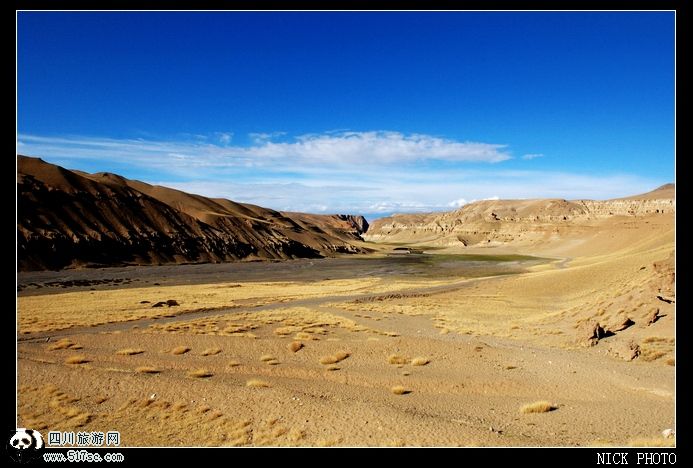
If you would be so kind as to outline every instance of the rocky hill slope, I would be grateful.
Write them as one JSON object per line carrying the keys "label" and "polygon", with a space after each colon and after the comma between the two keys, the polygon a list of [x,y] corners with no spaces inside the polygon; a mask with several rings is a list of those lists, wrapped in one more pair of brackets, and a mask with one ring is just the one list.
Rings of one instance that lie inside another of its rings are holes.
{"label": "rocky hill slope", "polygon": [[17,234],[18,266],[19,270],[58,269],[67,267],[196,262],[216,262],[246,259],[281,259],[328,256],[338,253],[355,253],[367,251],[361,245],[361,235],[369,226],[363,217],[347,215],[314,215],[295,213],[283,213],[253,205],[203,197],[164,187],[151,185],[108,173],[89,174],[78,171],[71,171],[35,158],[19,156],[17,182]]}
{"label": "rocky hill slope", "polygon": [[651,192],[626,198],[602,201],[588,200],[570,201],[559,199],[519,200],[488,200],[471,203],[453,212],[395,215],[373,221],[364,239],[377,242],[432,242],[437,244],[466,246],[507,243],[530,243],[548,239],[575,226],[584,226],[603,219],[615,217],[635,217],[662,214],[671,214],[675,212],[674,184],[667,184]]}

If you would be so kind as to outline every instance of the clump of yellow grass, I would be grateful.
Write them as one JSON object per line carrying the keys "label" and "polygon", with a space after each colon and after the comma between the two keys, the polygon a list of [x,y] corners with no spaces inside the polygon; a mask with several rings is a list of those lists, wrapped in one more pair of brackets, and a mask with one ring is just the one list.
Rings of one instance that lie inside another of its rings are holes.
{"label": "clump of yellow grass", "polygon": [[411,364],[414,366],[422,366],[426,365],[430,363],[430,359],[423,357],[417,357],[412,359]]}
{"label": "clump of yellow grass", "polygon": [[118,355],[135,355],[144,353],[144,350],[140,349],[130,348],[126,348],[124,349],[119,350],[115,353]]}
{"label": "clump of yellow grass", "polygon": [[270,387],[270,384],[262,380],[258,379],[251,379],[246,382],[246,386],[248,387],[259,388],[263,388]]}
{"label": "clump of yellow grass", "polygon": [[177,355],[181,355],[186,353],[190,351],[192,349],[186,346],[177,346],[171,350],[171,354]]}
{"label": "clump of yellow grass", "polygon": [[319,362],[324,365],[335,364],[342,361],[350,356],[350,353],[345,351],[341,351],[329,356],[324,356],[320,358]]}
{"label": "clump of yellow grass", "polygon": [[85,363],[90,362],[85,355],[74,355],[65,359],[65,363],[68,364],[81,364]]}
{"label": "clump of yellow grass", "polygon": [[555,405],[547,401],[538,401],[524,405],[520,408],[520,412],[525,414],[536,413],[544,413],[552,411],[558,408]]}
{"label": "clump of yellow grass", "polygon": [[391,392],[396,395],[404,395],[412,392],[405,387],[401,385],[396,385],[398,386],[394,386],[391,388]]}
{"label": "clump of yellow grass", "polygon": [[63,338],[54,343],[47,348],[50,350],[75,349],[82,349],[82,346],[66,338]]}
{"label": "clump of yellow grass", "polygon": [[200,354],[203,356],[207,356],[216,355],[220,353],[221,353],[221,349],[217,347],[213,347],[215,348],[209,348],[205,350]]}
{"label": "clump of yellow grass", "polygon": [[676,439],[674,438],[667,439],[663,438],[639,438],[630,440],[627,445],[630,447],[674,447],[676,444]]}
{"label": "clump of yellow grass", "polygon": [[149,374],[156,374],[161,372],[160,370],[154,367],[150,366],[140,366],[142,367],[138,367],[134,370],[138,373]]}
{"label": "clump of yellow grass", "polygon": [[387,359],[388,363],[395,365],[402,365],[406,364],[409,360],[405,357],[397,354],[391,354]]}
{"label": "clump of yellow grass", "polygon": [[304,347],[303,343],[299,341],[292,341],[292,342],[288,344],[288,349],[294,353],[298,351]]}
{"label": "clump of yellow grass", "polygon": [[190,371],[189,371],[187,375],[192,378],[207,378],[213,376],[214,374],[210,371],[206,369],[202,368],[194,370]]}

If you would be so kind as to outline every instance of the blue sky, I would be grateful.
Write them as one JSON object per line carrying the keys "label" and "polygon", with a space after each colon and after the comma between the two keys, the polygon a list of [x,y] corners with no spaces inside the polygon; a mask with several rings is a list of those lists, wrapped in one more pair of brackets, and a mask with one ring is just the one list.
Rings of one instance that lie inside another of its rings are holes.
{"label": "blue sky", "polygon": [[282,210],[366,214],[370,219],[394,212],[448,210],[482,198],[610,198],[643,192],[674,180],[674,14],[670,12],[493,12],[285,13],[193,12],[148,13],[20,12],[18,18],[18,152],[79,170],[116,172],[125,176],[211,196],[219,196]]}

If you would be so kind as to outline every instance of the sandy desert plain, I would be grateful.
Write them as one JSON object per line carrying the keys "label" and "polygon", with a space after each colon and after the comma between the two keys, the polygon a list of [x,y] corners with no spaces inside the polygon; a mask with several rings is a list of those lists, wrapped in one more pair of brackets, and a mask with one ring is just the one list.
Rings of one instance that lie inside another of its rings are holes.
{"label": "sandy desert plain", "polygon": [[[676,440],[662,437],[662,430],[675,427],[675,348],[674,213],[642,213],[561,222],[525,240],[521,231],[510,241],[495,240],[465,246],[439,234],[403,229],[392,234],[392,219],[370,227],[364,245],[376,252],[334,258],[212,264],[140,266],[18,273],[18,409],[20,426],[46,431],[120,431],[124,446],[673,446]],[[392,254],[394,247],[420,248],[424,253]],[[400,219],[400,224],[426,221]]]}

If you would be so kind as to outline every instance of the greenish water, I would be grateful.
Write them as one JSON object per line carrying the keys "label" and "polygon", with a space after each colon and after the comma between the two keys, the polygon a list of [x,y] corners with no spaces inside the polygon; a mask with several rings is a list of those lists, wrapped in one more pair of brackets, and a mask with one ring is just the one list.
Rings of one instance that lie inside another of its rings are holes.
{"label": "greenish water", "polygon": [[510,254],[499,254],[495,255],[481,254],[429,254],[431,255],[423,254],[428,256],[433,261],[465,261],[488,262],[520,262],[527,261],[546,262],[552,260],[550,259],[526,255]]}
{"label": "greenish water", "polygon": [[401,279],[421,278],[434,280],[441,279],[470,278],[522,273],[530,266],[553,261],[549,259],[525,255],[449,254],[424,253],[424,254],[359,255],[320,259],[304,259],[280,262],[245,262],[214,264],[173,265],[74,270],[29,272],[21,272],[18,276],[18,287],[22,295],[51,294],[58,286],[61,292],[68,290],[113,289],[124,287],[145,287],[151,285],[207,284],[216,282],[249,281],[303,281],[310,282],[322,280],[371,277]]}
{"label": "greenish water", "polygon": [[422,254],[391,254],[384,257],[362,257],[358,259],[364,266],[358,270],[365,276],[375,273],[384,276],[415,277],[422,277],[434,279],[457,277],[477,277],[514,274],[526,271],[527,267],[553,261],[552,259],[526,255],[510,254],[448,254],[424,253]]}

